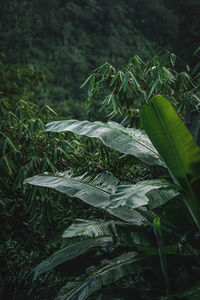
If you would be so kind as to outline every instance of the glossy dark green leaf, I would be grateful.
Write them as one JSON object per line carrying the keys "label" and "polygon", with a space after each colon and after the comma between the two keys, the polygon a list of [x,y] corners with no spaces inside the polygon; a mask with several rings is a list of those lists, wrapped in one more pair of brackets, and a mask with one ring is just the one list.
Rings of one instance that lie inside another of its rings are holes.
{"label": "glossy dark green leaf", "polygon": [[108,260],[104,261],[100,267],[93,267],[88,270],[85,274],[76,280],[72,282],[68,282],[60,291],[55,299],[56,300],[70,300],[79,299],[84,300],[86,299],[95,292],[99,290],[103,287],[111,284],[128,275],[131,275],[137,272],[138,273],[148,268],[152,268],[152,264],[155,267],[154,261],[152,257],[137,257],[137,253],[133,252],[128,252],[130,253],[125,253],[118,257],[112,260]]}
{"label": "glossy dark green leaf", "polygon": [[144,106],[141,112],[141,115],[143,126],[153,144],[164,160],[172,175],[174,180],[183,188],[185,193],[189,196],[185,197],[185,202],[199,228],[200,228],[200,149],[187,128],[179,117],[170,103],[164,98],[160,96],[155,96],[149,103]]}
{"label": "glossy dark green leaf", "polygon": [[112,238],[108,237],[102,237],[104,238],[92,239],[88,239],[80,240],[73,242],[56,252],[51,256],[46,259],[37,266],[34,271],[34,276],[33,280],[37,279],[38,276],[43,273],[49,271],[55,267],[67,261],[71,260],[76,257],[86,253],[98,247],[107,247],[112,246],[113,242]]}
{"label": "glossy dark green leaf", "polygon": [[154,238],[152,233],[151,233],[143,227],[135,226],[121,222],[111,221],[93,221],[80,219],[76,219],[64,232],[62,237],[63,239],[63,245],[61,249],[48,258],[42,262],[35,268],[34,275],[34,280],[41,274],[48,271],[61,264],[67,261],[71,260],[96,248],[101,247],[105,248],[107,247],[120,245],[132,247],[140,249],[140,247],[144,253],[146,248],[150,248],[155,247],[155,243]]}

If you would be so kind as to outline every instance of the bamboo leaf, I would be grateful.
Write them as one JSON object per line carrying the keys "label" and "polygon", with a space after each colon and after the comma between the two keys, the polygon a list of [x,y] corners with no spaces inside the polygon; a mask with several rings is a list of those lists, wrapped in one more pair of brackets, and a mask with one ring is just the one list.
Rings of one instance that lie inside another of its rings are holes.
{"label": "bamboo leaf", "polygon": [[92,81],[95,76],[94,74],[91,74],[85,81],[81,86],[80,88],[83,88],[91,79]]}
{"label": "bamboo leaf", "polygon": [[147,99],[149,99],[156,88],[159,82],[159,81],[160,80],[156,79],[153,84],[150,91],[148,96]]}
{"label": "bamboo leaf", "polygon": [[170,59],[172,66],[174,66],[176,61],[176,55],[173,53],[170,54]]}

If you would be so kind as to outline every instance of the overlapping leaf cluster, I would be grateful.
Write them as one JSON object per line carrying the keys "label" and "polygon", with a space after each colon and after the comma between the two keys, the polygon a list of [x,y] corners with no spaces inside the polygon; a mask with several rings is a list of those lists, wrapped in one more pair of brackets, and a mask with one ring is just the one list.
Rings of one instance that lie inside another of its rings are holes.
{"label": "overlapping leaf cluster", "polygon": [[[109,81],[111,68],[106,64],[103,80],[98,83],[104,92],[107,82],[112,86],[119,76],[121,83],[120,90],[116,86],[118,99],[122,90],[125,96],[128,90],[135,94],[129,107],[123,100],[116,105],[120,113],[125,104],[129,114],[135,106],[139,110],[143,126],[146,132],[139,129],[124,127],[120,124],[113,122],[108,123],[70,120],[47,123],[46,130],[54,133],[71,132],[75,134],[100,139],[103,144],[122,153],[126,156],[131,155],[148,165],[158,165],[162,172],[162,177],[151,180],[145,180],[135,183],[120,180],[111,174],[103,172],[96,176],[91,176],[87,173],[77,177],[71,170],[64,172],[46,173],[25,179],[25,182],[36,186],[52,188],[75,199],[79,198],[86,203],[105,212],[103,220],[90,220],[76,219],[63,235],[63,242],[59,250],[39,264],[35,269],[34,278],[60,265],[66,264],[77,259],[79,264],[88,255],[96,254],[96,264],[79,277],[68,281],[65,287],[60,291],[55,299],[88,299],[96,292],[124,278],[131,278],[132,282],[131,288],[132,294],[137,295],[137,286],[134,281],[138,273],[144,281],[146,271],[151,274],[156,273],[156,289],[151,277],[145,277],[149,282],[149,296],[153,299],[175,299],[183,296],[196,297],[199,289],[199,247],[200,209],[199,189],[200,175],[199,169],[200,159],[200,150],[191,134],[170,103],[163,96],[156,96],[150,99],[153,94],[159,92],[169,94],[169,100],[174,104],[182,117],[190,113],[192,108],[198,112],[198,91],[197,87],[186,73],[179,73],[173,74],[164,66],[166,57],[170,57],[168,52],[165,57],[159,60],[149,69],[144,69],[149,80],[140,77],[140,83],[128,72],[122,79],[122,72],[112,78],[112,85]],[[90,96],[95,95],[95,76],[93,73],[90,78],[92,86],[89,92]],[[180,88],[176,90],[171,87],[176,85],[181,75],[187,77],[188,86],[182,77]],[[183,98],[184,88],[190,102],[190,96],[196,100],[189,104],[185,103]],[[104,100],[103,106],[113,103],[111,98]],[[154,70],[159,77],[164,76],[156,82]],[[190,276],[183,280],[182,276],[189,272]],[[105,257],[109,259],[99,264],[100,259]],[[181,221],[174,216],[178,210]],[[184,266],[188,272],[178,272]],[[172,65],[174,62],[174,55],[170,55]],[[140,88],[143,84],[147,84],[145,89]],[[120,299],[129,299],[122,295]],[[110,291],[110,299],[114,297]],[[140,281],[139,288],[143,288]],[[189,84],[193,85],[192,91]]]}

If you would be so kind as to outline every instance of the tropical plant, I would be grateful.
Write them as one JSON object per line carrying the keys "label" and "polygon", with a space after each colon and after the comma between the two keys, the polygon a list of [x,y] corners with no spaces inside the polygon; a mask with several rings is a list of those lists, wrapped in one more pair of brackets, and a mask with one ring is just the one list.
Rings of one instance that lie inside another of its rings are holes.
{"label": "tropical plant", "polygon": [[[162,207],[171,207],[175,209],[178,201],[179,208],[188,218],[188,214],[184,207],[185,202],[193,219],[189,229],[196,232],[194,221],[199,228],[200,206],[198,193],[199,189],[200,172],[198,168],[200,161],[200,149],[187,129],[169,102],[161,96],[156,96],[147,104],[143,108],[141,112],[141,118],[149,138],[143,130],[126,128],[114,122],[108,123],[70,120],[47,123],[46,130],[53,132],[72,132],[76,134],[99,138],[104,144],[127,155],[132,155],[150,165],[156,165],[168,169],[174,181],[163,179],[146,180],[135,184],[120,181],[110,173],[102,173],[96,176],[85,174],[81,176],[77,176],[71,171],[56,173],[48,173],[34,176],[25,180],[25,182],[34,185],[52,188],[74,198],[79,198],[88,204],[101,209],[113,216],[113,220],[77,220],[63,233],[63,243],[59,250],[36,267],[34,274],[34,280],[41,274],[48,271],[57,266],[96,249],[101,253],[114,252],[115,258],[98,267],[90,268],[84,275],[72,282],[68,282],[66,286],[61,290],[56,299],[85,299],[98,290],[127,276],[140,273],[144,277],[147,270],[151,271],[162,272],[164,279],[164,286],[157,277],[157,281],[161,291],[154,292],[154,297],[160,297],[166,295],[169,299],[173,297],[170,293],[179,291],[181,286],[173,282],[173,287],[169,276],[172,272],[171,262],[176,263],[178,268],[190,261],[190,266],[194,266],[194,258],[199,262],[198,257],[200,250],[196,244],[198,237],[192,241],[188,241],[183,248],[177,246],[182,240],[183,228],[179,228],[175,218],[170,226],[170,214]],[[199,283],[191,289],[181,294],[195,295],[199,287]],[[189,287],[194,281],[184,280],[185,288]],[[119,248],[129,252],[121,254]],[[160,219],[164,211],[165,217]],[[165,171],[165,177],[169,177]],[[117,222],[116,218],[122,220]],[[116,258],[116,253],[120,254]],[[132,284],[133,288],[138,288]],[[178,200],[170,201],[175,198]]]}
{"label": "tropical plant", "polygon": [[171,105],[161,97],[157,96],[152,99],[148,104],[143,107],[141,112],[142,122],[145,129],[152,142],[166,163],[174,181],[176,183],[182,188],[185,194],[184,200],[189,210],[199,229],[200,229],[200,155],[200,150],[191,134],[184,124],[180,119]]}

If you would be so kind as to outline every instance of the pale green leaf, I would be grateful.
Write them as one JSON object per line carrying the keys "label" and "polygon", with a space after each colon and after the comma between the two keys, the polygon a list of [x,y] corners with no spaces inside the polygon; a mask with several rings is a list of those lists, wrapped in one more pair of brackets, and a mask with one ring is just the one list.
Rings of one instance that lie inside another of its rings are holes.
{"label": "pale green leaf", "polygon": [[[107,211],[111,214],[125,221],[133,224],[140,225],[149,218],[153,217],[153,213],[148,210],[144,205],[148,205],[152,208],[158,207],[178,195],[178,192],[174,186],[164,180],[158,180],[146,181],[136,184],[119,184],[119,181],[111,173],[104,173],[100,174],[94,178],[87,175],[88,174],[76,177],[68,171],[63,173],[47,174],[39,175],[26,179],[24,183],[28,183],[34,185],[52,188],[69,196],[81,199],[88,204]],[[155,196],[152,194],[155,190]]]}
{"label": "pale green leaf", "polygon": [[68,120],[66,121],[60,121],[49,123],[45,126],[47,131],[56,132],[62,132],[69,131],[79,135],[83,135],[94,138],[99,138],[105,145],[118,151],[122,153],[129,154],[134,156],[146,163],[150,165],[158,165],[165,166],[157,151],[156,151],[151,142],[147,136],[142,130],[131,128],[126,128],[119,124],[114,122],[110,122],[106,123],[98,122],[81,121],[73,120]]}

